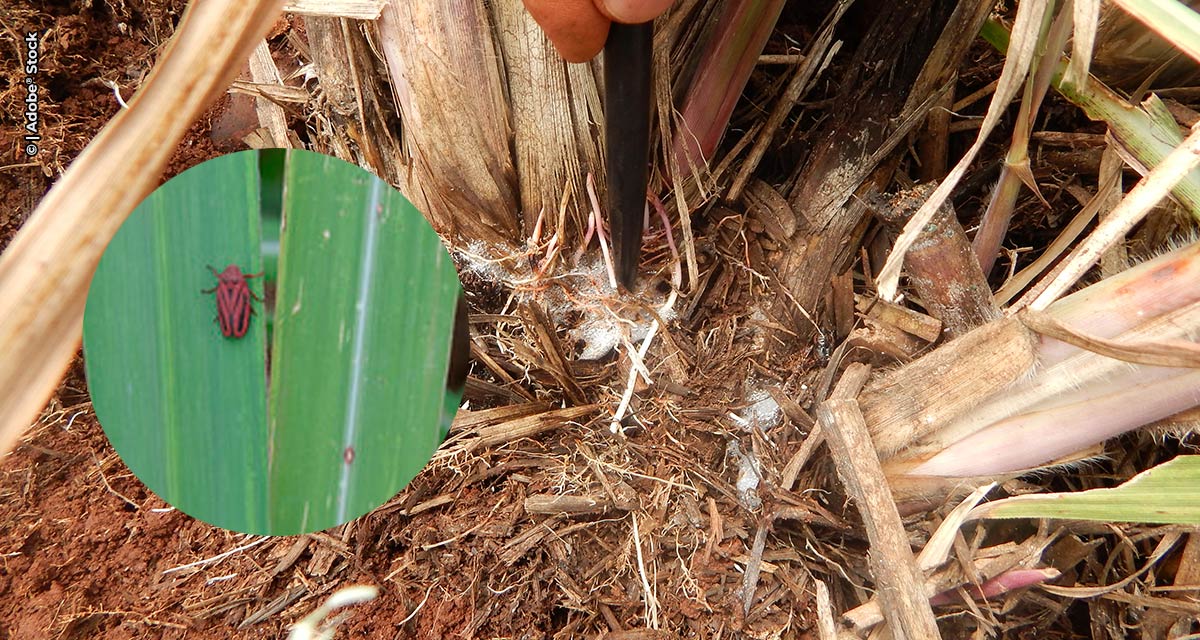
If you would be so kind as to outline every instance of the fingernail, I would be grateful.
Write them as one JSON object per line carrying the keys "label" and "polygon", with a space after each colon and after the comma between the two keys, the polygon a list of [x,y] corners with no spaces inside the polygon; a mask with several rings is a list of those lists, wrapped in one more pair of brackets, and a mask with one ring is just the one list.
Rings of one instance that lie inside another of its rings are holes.
{"label": "fingernail", "polygon": [[605,13],[616,22],[635,24],[649,21],[663,11],[662,2],[641,0],[599,0],[600,10]]}

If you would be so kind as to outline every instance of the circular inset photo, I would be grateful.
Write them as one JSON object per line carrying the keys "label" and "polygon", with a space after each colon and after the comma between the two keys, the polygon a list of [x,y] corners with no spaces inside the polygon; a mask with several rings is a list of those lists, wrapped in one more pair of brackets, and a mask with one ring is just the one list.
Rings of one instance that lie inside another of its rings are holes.
{"label": "circular inset photo", "polygon": [[140,204],[105,251],[91,285],[85,311],[83,337],[87,378],[97,417],[118,454],[144,485],[178,509],[211,524],[248,534],[293,535],[332,527],[362,515],[394,496],[426,465],[445,436],[461,399],[468,361],[466,309],[455,268],[440,239],[411,203],[379,178],[344,161],[312,152],[278,149],[235,153],[206,162],[171,179]]}

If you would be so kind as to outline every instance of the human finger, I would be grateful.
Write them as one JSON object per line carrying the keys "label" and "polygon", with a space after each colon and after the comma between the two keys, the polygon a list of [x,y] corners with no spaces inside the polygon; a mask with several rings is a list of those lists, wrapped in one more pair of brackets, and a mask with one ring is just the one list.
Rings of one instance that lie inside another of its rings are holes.
{"label": "human finger", "polygon": [[527,10],[554,45],[559,54],[568,62],[584,62],[595,56],[603,47],[607,37],[610,20],[599,11],[594,0],[523,0]]}

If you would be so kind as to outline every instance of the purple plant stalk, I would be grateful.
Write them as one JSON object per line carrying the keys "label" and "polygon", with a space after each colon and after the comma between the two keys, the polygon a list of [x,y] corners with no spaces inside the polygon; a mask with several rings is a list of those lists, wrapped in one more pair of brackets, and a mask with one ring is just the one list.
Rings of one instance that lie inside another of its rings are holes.
{"label": "purple plant stalk", "polygon": [[779,17],[784,4],[782,0],[734,0],[727,2],[705,47],[693,79],[681,103],[681,121],[672,141],[672,153],[683,175],[691,175],[693,167],[702,170],[712,155],[727,126],[735,106]]}
{"label": "purple plant stalk", "polygon": [[1046,409],[1022,414],[1001,421],[954,444],[909,472],[914,475],[955,476],[989,476],[1030,469],[1066,457],[1094,444],[1200,404],[1200,371],[1189,371],[1169,378],[1126,386],[1123,390],[1098,398],[1073,401]]}
{"label": "purple plant stalk", "polygon": [[[1040,339],[1038,372],[994,395],[966,415],[953,421],[910,448],[908,475],[955,477],[989,476],[1023,471],[1059,461],[1115,436],[1200,405],[1200,372],[1195,369],[1138,365],[1095,354],[1053,339]],[[1047,310],[1057,319],[1079,331],[1100,337],[1134,341],[1195,340],[1200,333],[1200,243],[1158,257],[1064,298]]]}
{"label": "purple plant stalk", "polygon": [[[976,600],[985,600],[992,599],[1014,590],[1040,584],[1058,578],[1062,573],[1053,567],[1043,569],[1018,569],[1006,572],[977,586],[973,585],[966,587],[966,593]],[[958,590],[944,591],[930,598],[930,603],[935,606],[957,603],[961,601]]]}

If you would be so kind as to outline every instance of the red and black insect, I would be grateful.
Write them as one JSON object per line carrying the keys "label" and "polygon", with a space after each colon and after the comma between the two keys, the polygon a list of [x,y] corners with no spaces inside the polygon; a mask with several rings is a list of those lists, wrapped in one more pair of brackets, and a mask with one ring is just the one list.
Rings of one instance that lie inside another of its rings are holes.
{"label": "red and black insect", "polygon": [[248,330],[251,316],[254,312],[252,300],[263,300],[248,287],[247,279],[259,277],[263,274],[244,274],[236,264],[229,264],[223,272],[218,273],[213,267],[207,266],[219,282],[216,286],[202,292],[207,293],[216,292],[217,306],[217,319],[223,336],[231,338],[242,338]]}

